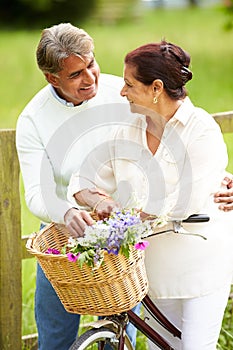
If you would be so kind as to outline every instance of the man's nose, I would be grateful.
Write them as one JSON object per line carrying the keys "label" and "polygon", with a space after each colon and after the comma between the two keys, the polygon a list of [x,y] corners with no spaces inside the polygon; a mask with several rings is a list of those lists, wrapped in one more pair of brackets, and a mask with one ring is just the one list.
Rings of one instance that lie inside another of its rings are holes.
{"label": "man's nose", "polygon": [[91,70],[86,69],[83,73],[84,73],[83,76],[83,80],[85,83],[92,84],[95,82],[95,77]]}

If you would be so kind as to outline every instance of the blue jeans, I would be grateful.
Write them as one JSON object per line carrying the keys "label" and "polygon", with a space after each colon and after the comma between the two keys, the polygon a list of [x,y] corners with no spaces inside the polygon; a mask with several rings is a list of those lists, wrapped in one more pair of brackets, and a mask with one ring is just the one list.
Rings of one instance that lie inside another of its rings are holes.
{"label": "blue jeans", "polygon": [[[44,274],[44,273],[38,263],[37,270],[37,275],[35,299],[35,315],[38,332],[38,350],[68,350],[71,345],[75,340],[77,335],[80,319],[80,315],[67,312],[63,306],[52,286]],[[127,329],[127,333],[133,344],[135,347],[136,341],[136,329],[132,324],[128,324]],[[139,304],[132,310],[139,315],[141,304]]]}

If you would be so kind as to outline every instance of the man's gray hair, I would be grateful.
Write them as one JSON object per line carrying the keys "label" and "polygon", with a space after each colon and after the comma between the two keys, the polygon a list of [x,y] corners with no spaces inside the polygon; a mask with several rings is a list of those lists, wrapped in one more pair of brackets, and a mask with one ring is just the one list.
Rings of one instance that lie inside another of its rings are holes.
{"label": "man's gray hair", "polygon": [[62,23],[45,29],[42,32],[41,38],[36,51],[37,63],[39,67],[43,73],[51,73],[55,74],[62,70],[63,66],[63,60],[73,54],[74,55],[87,56],[94,51],[94,43],[92,38],[82,29],[78,28],[74,26],[69,23]]}

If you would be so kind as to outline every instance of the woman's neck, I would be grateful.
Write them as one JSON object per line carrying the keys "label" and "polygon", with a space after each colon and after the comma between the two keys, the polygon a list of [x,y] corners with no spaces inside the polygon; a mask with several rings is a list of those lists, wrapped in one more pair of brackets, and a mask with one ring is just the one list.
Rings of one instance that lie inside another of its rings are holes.
{"label": "woman's neck", "polygon": [[165,104],[163,102],[162,106],[166,106],[163,108],[159,108],[159,104],[155,106],[149,115],[146,116],[147,128],[146,132],[147,138],[147,143],[148,147],[152,153],[153,154],[155,154],[159,146],[166,124],[174,115],[182,103],[184,101],[180,100],[174,101],[173,100]]}
{"label": "woman's neck", "polygon": [[[154,113],[151,113],[150,117],[155,124],[160,123],[161,125],[165,125],[175,114],[183,102],[183,100],[173,100],[165,95],[160,95],[160,97],[158,103],[153,105],[152,109]],[[158,115],[160,116],[158,119]]]}

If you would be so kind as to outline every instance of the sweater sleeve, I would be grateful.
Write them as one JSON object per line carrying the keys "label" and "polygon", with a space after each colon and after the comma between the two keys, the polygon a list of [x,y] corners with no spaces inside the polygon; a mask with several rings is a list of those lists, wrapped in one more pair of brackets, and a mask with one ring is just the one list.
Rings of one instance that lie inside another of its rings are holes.
{"label": "sweater sleeve", "polygon": [[54,175],[53,168],[44,146],[37,131],[36,127],[30,117],[21,115],[18,120],[16,130],[16,144],[24,186],[26,203],[30,211],[43,222],[50,222],[52,221],[60,223],[64,223],[64,215],[68,209],[72,207],[72,204],[67,201],[65,193],[64,198],[58,197],[56,191],[56,183],[54,179]]}

